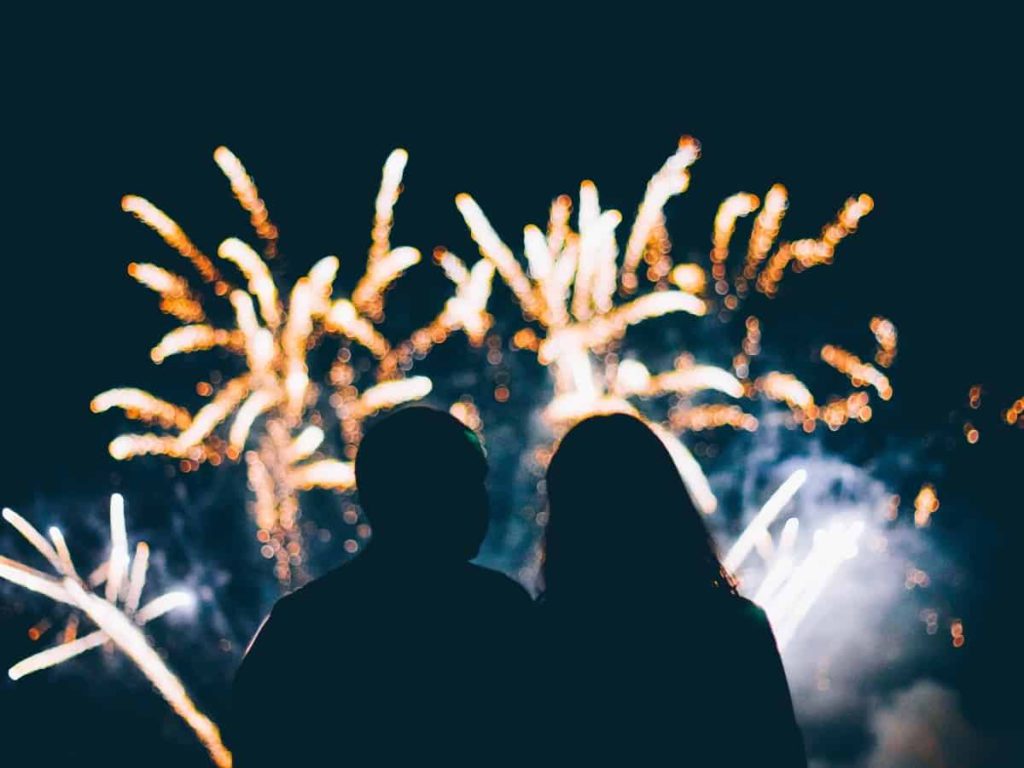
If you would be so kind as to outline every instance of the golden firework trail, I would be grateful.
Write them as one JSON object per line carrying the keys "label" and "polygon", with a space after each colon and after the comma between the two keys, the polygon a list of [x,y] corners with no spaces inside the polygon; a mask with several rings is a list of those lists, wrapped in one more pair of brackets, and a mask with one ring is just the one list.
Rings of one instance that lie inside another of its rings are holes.
{"label": "golden firework trail", "polygon": [[[245,460],[262,554],[275,562],[275,573],[284,585],[291,582],[296,568],[301,578],[304,557],[299,520],[298,492],[317,487],[344,491],[355,485],[351,460],[365,419],[378,412],[428,395],[432,385],[426,376],[405,377],[414,357],[462,328],[478,344],[491,322],[485,310],[493,270],[489,267],[468,269],[450,253],[440,260],[457,292],[428,327],[394,348],[378,330],[387,290],[408,268],[421,260],[417,249],[391,246],[390,234],[408,153],[400,149],[391,153],[384,166],[365,271],[349,298],[334,298],[334,284],[341,262],[332,255],[320,260],[286,292],[279,288],[265,258],[240,238],[228,238],[216,249],[217,265],[198,248],[173,219],[144,198],[128,195],[121,204],[193,265],[215,294],[229,299],[232,327],[219,327],[210,321],[199,295],[184,278],[153,264],[130,264],[128,274],[160,296],[160,309],[183,323],[164,336],[149,353],[157,365],[173,356],[213,349],[227,350],[243,363],[243,372],[217,387],[201,381],[196,390],[209,399],[195,412],[135,388],[118,388],[101,393],[90,403],[94,413],[119,408],[130,418],[161,430],[118,436],[110,445],[110,454],[120,460],[148,454],[178,458],[184,471],[193,471],[204,461]],[[222,146],[213,153],[270,257],[277,252],[278,233],[250,175],[235,155]],[[329,374],[334,389],[327,400],[339,420],[344,444],[344,459],[332,458],[321,450],[325,439],[320,391],[309,369],[309,355],[327,335],[336,337],[341,345]],[[349,344],[362,345],[379,363],[374,385],[360,390]],[[232,286],[221,270],[240,275],[242,287]]]}
{"label": "golden firework trail", "polygon": [[[492,227],[474,199],[463,193],[455,201],[485,262],[490,263],[511,290],[529,324],[513,335],[512,346],[534,352],[540,363],[553,369],[555,394],[545,413],[551,422],[561,428],[592,414],[611,411],[639,413],[634,401],[669,396],[674,400],[661,431],[677,460],[696,503],[708,514],[717,506],[701,468],[673,433],[728,426],[746,430],[757,429],[757,419],[735,404],[694,405],[693,396],[711,391],[734,399],[762,396],[789,404],[796,421],[809,431],[820,421],[835,429],[851,419],[866,420],[872,415],[863,391],[818,405],[806,386],[791,374],[773,371],[751,381],[750,363],[760,350],[761,328],[757,318],[747,317],[743,351],[733,359],[733,371],[697,363],[690,354],[679,354],[672,371],[653,373],[640,360],[620,358],[617,345],[630,327],[666,314],[707,315],[718,301],[705,294],[710,285],[725,311],[735,310],[752,285],[771,298],[788,269],[805,269],[832,261],[837,244],[852,232],[874,204],[868,195],[850,198],[818,238],[776,244],[789,195],[782,185],[772,186],[763,202],[753,193],[735,193],[722,203],[714,220],[710,256],[711,280],[697,263],[673,264],[663,209],[669,200],[689,188],[690,169],[701,153],[697,140],[683,136],[674,152],[650,180],[631,227],[621,260],[615,232],[623,218],[616,210],[601,211],[596,184],[586,180],[580,185],[576,231],[570,225],[572,202],[564,194],[553,201],[546,231],[530,224],[522,233],[526,269]],[[858,386],[872,385],[884,400],[893,394],[887,378],[874,366],[837,347],[828,346],[821,356]],[[759,211],[754,221],[743,264],[735,270],[734,283],[729,282],[730,245],[739,219]],[[895,354],[895,328],[887,321],[872,325],[881,350]],[[641,292],[641,276],[653,290]]]}
{"label": "golden firework trail", "polygon": [[[111,545],[109,558],[89,576],[83,578],[77,570],[63,535],[57,527],[51,527],[46,538],[24,518],[6,507],[2,515],[48,563],[57,575],[51,575],[12,559],[0,555],[0,577],[79,611],[69,619],[59,644],[21,660],[9,669],[8,674],[14,680],[70,660],[91,649],[109,643],[122,651],[150,681],[171,707],[193,730],[217,766],[227,768],[232,764],[231,754],[222,742],[218,727],[197,709],[183,685],[148,639],[143,628],[149,622],[174,609],[191,605],[194,599],[187,592],[172,591],[141,604],[149,560],[149,548],[145,542],[137,542],[133,556],[129,551],[124,512],[124,499],[118,494],[112,494],[110,502],[110,523]],[[93,623],[95,629],[79,637],[78,631],[80,620]]]}

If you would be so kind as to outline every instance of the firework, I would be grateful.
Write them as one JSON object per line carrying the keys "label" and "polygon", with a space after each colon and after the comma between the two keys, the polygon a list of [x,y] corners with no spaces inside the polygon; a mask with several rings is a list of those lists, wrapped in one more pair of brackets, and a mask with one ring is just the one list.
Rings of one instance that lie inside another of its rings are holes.
{"label": "firework", "polygon": [[266,242],[267,254],[271,258],[276,255],[277,248],[278,230],[270,221],[266,205],[260,197],[255,183],[240,161],[227,147],[221,146],[214,151],[214,160],[228,179],[233,192],[240,205],[250,214],[250,224],[258,236]]}
{"label": "firework", "polygon": [[884,401],[892,398],[892,388],[888,378],[872,365],[862,361],[855,355],[839,347],[832,345],[825,345],[821,351],[821,357],[826,363],[849,377],[854,386],[863,386],[867,384],[873,386]]}
{"label": "firework", "polygon": [[807,480],[807,470],[800,469],[794,472],[772,495],[733,544],[723,559],[723,564],[727,570],[733,571],[739,568],[753,549],[756,541],[766,532],[769,526]]}
{"label": "firework", "polygon": [[[451,255],[442,263],[456,287],[456,294],[426,330],[393,347],[375,326],[382,318],[385,294],[392,283],[421,258],[417,249],[391,246],[390,234],[407,154],[397,149],[385,163],[365,272],[348,299],[332,296],[340,261],[332,255],[321,259],[285,293],[279,289],[266,259],[239,238],[224,239],[215,254],[225,267],[243,278],[244,287],[233,287],[214,263],[189,238],[173,219],[140,196],[125,196],[122,207],[144,222],[194,265],[203,280],[230,303],[233,327],[217,327],[209,322],[199,294],[183,277],[151,264],[130,264],[129,274],[161,297],[161,310],[182,322],[150,351],[153,362],[160,364],[172,356],[220,348],[243,362],[244,371],[216,389],[202,381],[196,389],[209,398],[195,413],[138,389],[120,388],[99,394],[90,405],[95,413],[119,407],[131,419],[158,427],[163,431],[120,435],[109,446],[116,460],[149,454],[178,458],[184,471],[195,470],[201,462],[245,459],[262,554],[275,561],[275,573],[284,585],[291,582],[295,568],[302,577],[303,553],[300,529],[298,492],[316,487],[346,491],[355,484],[351,460],[361,435],[363,421],[377,412],[427,395],[432,386],[426,377],[404,378],[413,357],[462,327],[476,341],[490,324],[484,308],[490,289],[491,268],[457,269],[462,264]],[[278,233],[249,174],[235,155],[222,146],[213,153],[270,257],[277,253]],[[329,374],[334,391],[326,399],[340,423],[344,457],[338,460],[319,452],[325,440],[321,391],[309,369],[309,354],[327,335],[338,339],[340,348]],[[358,344],[379,360],[376,385],[360,390],[349,344]]]}
{"label": "firework", "polygon": [[[706,311],[705,301],[683,290],[662,290],[615,306],[618,246],[615,241],[615,230],[622,218],[618,211],[600,211],[596,186],[585,181],[580,190],[579,232],[571,231],[564,220],[567,203],[562,197],[554,202],[547,235],[535,226],[524,230],[524,246],[529,264],[529,275],[490,225],[479,206],[469,195],[460,195],[456,202],[485,260],[490,262],[510,287],[526,315],[540,327],[541,333],[527,328],[515,336],[515,345],[536,351],[539,362],[554,367],[557,394],[545,412],[553,422],[566,425],[593,413],[613,411],[635,412],[627,397],[674,391],[683,382],[664,376],[650,376],[638,363],[616,379],[601,378],[594,369],[594,356],[607,353],[631,326],[661,315],[682,312],[699,315]],[[686,165],[677,158],[648,187],[653,200],[665,199],[681,185]],[[709,376],[694,375],[686,384],[695,390],[708,387],[708,381],[717,377],[734,378],[723,369]],[[633,228],[653,227],[660,219],[660,208],[651,201],[643,210],[646,218]],[[701,497],[705,511],[713,510],[713,495],[694,494]]]}
{"label": "firework", "polygon": [[[138,542],[133,557],[129,553],[123,498],[115,493],[110,500],[111,547],[108,559],[86,579],[79,575],[61,531],[53,526],[47,539],[26,520],[10,509],[3,509],[3,518],[18,531],[49,564],[58,575],[54,576],[0,555],[0,578],[46,596],[78,611],[68,622],[60,644],[26,658],[11,667],[8,674],[14,680],[70,660],[91,649],[111,643],[128,656],[174,710],[194,731],[216,765],[225,768],[231,766],[232,756],[222,742],[217,726],[197,709],[183,685],[149,641],[143,630],[147,623],[172,610],[193,604],[193,596],[183,592],[169,592],[140,605],[148,568],[149,550],[146,542]],[[81,637],[77,635],[80,617],[90,622],[97,628]],[[102,594],[94,591],[103,586]]]}
{"label": "firework", "polygon": [[831,263],[834,257],[835,248],[841,240],[856,231],[859,221],[873,209],[874,202],[870,196],[862,194],[858,197],[848,199],[833,221],[826,225],[818,239],[804,239],[782,244],[768,260],[764,268],[758,274],[756,280],[758,290],[768,296],[773,297],[777,294],[779,284],[786,273],[787,268],[792,266],[797,271],[819,265]]}
{"label": "firework", "polygon": [[[692,400],[703,393],[717,393],[735,399],[763,396],[786,402],[809,432],[819,420],[833,428],[853,418],[864,421],[871,413],[861,393],[819,407],[807,387],[791,374],[772,371],[751,382],[750,360],[760,352],[761,330],[757,318],[747,317],[743,352],[733,358],[733,371],[695,362],[691,355],[679,354],[672,371],[653,373],[639,360],[619,357],[618,345],[630,327],[660,316],[682,314],[698,317],[710,314],[715,304],[703,294],[708,284],[704,269],[695,263],[672,265],[664,211],[667,201],[689,188],[690,168],[700,155],[699,143],[683,136],[676,151],[649,182],[628,237],[621,263],[615,232],[623,217],[616,210],[601,211],[596,185],[586,180],[580,188],[576,231],[570,227],[571,201],[562,195],[553,202],[546,232],[533,225],[525,227],[523,241],[526,269],[491,226],[480,207],[468,194],[459,195],[455,201],[482,255],[509,286],[529,324],[512,335],[512,346],[533,352],[540,363],[553,369],[555,393],[544,414],[559,429],[592,414],[613,411],[641,414],[635,402],[667,396],[673,400],[662,434],[687,478],[690,491],[703,511],[710,514],[717,505],[698,464],[672,433],[728,426],[746,430],[757,429],[758,420],[736,404],[697,404]],[[868,195],[849,200],[817,239],[775,245],[788,201],[787,190],[776,184],[766,195],[763,208],[758,196],[741,192],[724,200],[715,218],[709,257],[714,293],[722,298],[722,310],[735,310],[752,281],[767,296],[774,296],[788,266],[803,269],[831,261],[837,244],[854,230],[873,205]],[[888,379],[874,367],[831,345],[822,357],[848,375],[855,386],[870,383],[884,400],[892,396]],[[744,263],[730,285],[728,258],[738,219],[756,212]],[[884,348],[894,352],[894,328],[875,330],[884,335]],[[654,289],[641,294],[640,271]]]}
{"label": "firework", "polygon": [[[762,203],[756,195],[740,192],[722,201],[714,221],[707,269],[696,263],[673,264],[664,211],[667,201],[689,188],[690,168],[699,156],[698,142],[684,136],[675,153],[651,179],[632,226],[620,264],[615,232],[623,217],[616,211],[601,211],[596,186],[587,180],[580,186],[576,231],[570,226],[571,200],[562,195],[552,203],[547,230],[527,225],[523,239],[526,269],[493,229],[477,203],[466,194],[455,200],[483,257],[509,286],[528,324],[512,334],[512,347],[533,352],[539,362],[553,370],[554,394],[543,413],[558,430],[595,413],[622,412],[649,418],[653,412],[644,404],[661,397],[670,398],[666,421],[648,420],[670,452],[698,509],[711,514],[718,503],[698,462],[679,438],[680,434],[724,427],[754,431],[760,420],[736,402],[756,398],[785,403],[793,415],[792,423],[810,432],[821,422],[831,429],[872,418],[868,386],[884,401],[893,397],[888,376],[847,350],[829,344],[820,351],[823,361],[846,376],[856,391],[819,404],[807,386],[791,373],[773,370],[750,376],[763,342],[759,318],[746,316],[741,350],[732,357],[732,371],[699,362],[690,353],[677,353],[673,369],[654,373],[640,359],[620,353],[619,344],[630,327],[663,315],[717,318],[727,322],[754,287],[769,299],[776,296],[785,273],[832,262],[837,244],[854,231],[874,204],[866,194],[849,200],[817,238],[777,243],[788,202],[788,191],[780,185],[771,186]],[[813,533],[809,550],[799,559],[795,553],[798,519],[787,520],[777,543],[769,533],[774,520],[807,479],[806,471],[798,470],[779,487],[733,543],[722,562],[746,579],[745,559],[756,549],[769,566],[750,590],[779,628],[780,644],[786,644],[842,564],[856,554],[864,523],[837,519]],[[878,346],[877,364],[888,368],[896,354],[896,330],[890,321],[875,317],[870,325]],[[740,219],[756,212],[743,262],[730,267],[730,246]],[[701,402],[708,397],[726,397],[735,402]]]}
{"label": "firework", "polygon": [[828,527],[815,531],[811,549],[801,562],[793,567],[788,577],[771,598],[765,601],[764,606],[776,632],[776,638],[780,648],[785,648],[812,606],[826,589],[830,581],[844,562],[853,558],[858,554],[858,542],[866,526],[860,519],[849,522],[835,521]]}

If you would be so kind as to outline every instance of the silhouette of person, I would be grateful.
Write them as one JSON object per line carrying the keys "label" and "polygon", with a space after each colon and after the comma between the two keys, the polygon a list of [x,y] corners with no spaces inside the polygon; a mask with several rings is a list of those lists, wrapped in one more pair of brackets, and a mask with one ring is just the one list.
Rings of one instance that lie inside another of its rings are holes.
{"label": "silhouette of person", "polygon": [[507,726],[519,712],[529,688],[527,644],[535,607],[526,590],[506,576],[468,563],[477,553],[488,527],[487,461],[475,434],[448,413],[412,406],[391,415],[370,429],[359,447],[355,469],[360,502],[374,532],[370,544],[355,559],[277,602],[248,651],[234,680],[231,743],[238,768],[251,766],[487,764],[511,761],[517,743]]}
{"label": "silhouette of person", "polygon": [[539,622],[546,646],[544,715],[549,722],[543,751],[552,757],[551,764],[603,764],[720,766],[807,766],[785,675],[770,626],[763,611],[739,595],[716,555],[712,540],[667,449],[649,427],[630,415],[595,416],[576,425],[562,440],[548,468],[549,522],[546,529]]}

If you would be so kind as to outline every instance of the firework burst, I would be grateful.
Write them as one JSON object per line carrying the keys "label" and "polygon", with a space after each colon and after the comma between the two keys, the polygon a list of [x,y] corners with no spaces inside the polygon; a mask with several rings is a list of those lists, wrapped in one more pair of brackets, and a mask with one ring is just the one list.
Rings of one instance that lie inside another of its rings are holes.
{"label": "firework burst", "polygon": [[[735,403],[695,405],[690,400],[699,393],[715,392],[735,400],[760,396],[787,403],[808,431],[820,420],[835,428],[853,417],[864,421],[871,416],[864,391],[818,406],[807,387],[790,373],[769,372],[754,381],[749,377],[750,362],[760,349],[760,322],[748,316],[743,351],[734,357],[732,370],[698,363],[689,353],[678,354],[673,370],[653,374],[640,360],[620,358],[617,345],[630,327],[665,314],[709,315],[717,303],[705,293],[710,283],[720,303],[718,316],[736,310],[752,286],[771,298],[788,269],[801,270],[832,262],[836,245],[855,229],[874,204],[866,194],[847,202],[818,238],[775,245],[789,198],[781,185],[772,186],[762,203],[756,195],[741,192],[724,200],[715,218],[709,259],[711,278],[700,264],[673,264],[664,213],[666,203],[689,188],[691,167],[700,155],[699,143],[686,136],[649,182],[628,236],[620,263],[616,231],[623,217],[616,210],[601,211],[595,183],[586,180],[580,187],[576,231],[570,225],[572,202],[564,194],[553,201],[546,232],[531,224],[524,229],[525,270],[470,195],[460,194],[455,201],[485,261],[491,262],[513,293],[530,325],[514,333],[512,347],[533,351],[540,363],[553,369],[555,393],[544,414],[559,429],[592,414],[611,411],[642,412],[635,402],[670,395],[674,400],[666,422],[653,424],[676,458],[695,502],[708,514],[717,504],[705,477],[684,444],[668,435],[728,426],[746,430],[757,429],[758,420]],[[888,379],[874,366],[835,346],[821,350],[824,361],[847,375],[855,386],[873,385],[884,400],[892,395]],[[757,212],[744,261],[730,284],[728,257],[738,218]],[[880,317],[872,324],[885,365],[895,356],[895,327]],[[651,290],[641,293],[641,272]]]}
{"label": "firework burst", "polygon": [[[61,643],[24,659],[10,668],[8,674],[14,680],[70,660],[91,649],[112,643],[137,666],[177,714],[191,727],[208,751],[214,763],[222,768],[232,765],[231,755],[222,742],[217,726],[198,710],[182,684],[147,638],[143,630],[146,624],[172,610],[191,605],[194,599],[187,592],[173,591],[141,603],[149,561],[149,546],[140,540],[130,556],[124,514],[124,499],[115,493],[110,500],[110,552],[107,560],[86,577],[79,574],[63,535],[57,527],[50,527],[48,539],[22,517],[10,509],[3,509],[3,517],[46,560],[58,575],[54,576],[0,555],[0,578],[75,608],[64,630]],[[82,618],[96,626],[94,630],[79,636],[79,625]]]}
{"label": "firework burst", "polygon": [[[615,233],[623,217],[616,211],[601,211],[596,185],[587,180],[580,186],[576,231],[570,225],[573,204],[564,194],[553,201],[546,231],[531,225],[524,229],[525,270],[470,196],[462,194],[455,201],[485,262],[492,263],[512,292],[529,324],[512,335],[512,347],[533,352],[539,362],[553,370],[554,394],[544,411],[547,421],[559,431],[592,414],[621,411],[645,417],[671,453],[696,505],[709,515],[718,504],[701,467],[679,437],[683,434],[725,427],[755,431],[759,420],[739,404],[759,397],[788,405],[792,424],[810,432],[821,422],[834,431],[851,420],[866,421],[872,416],[868,387],[885,401],[892,397],[892,385],[880,368],[833,344],[819,350],[822,361],[845,376],[856,390],[819,404],[806,385],[790,372],[768,371],[754,379],[750,370],[761,349],[761,323],[755,316],[745,316],[742,349],[733,356],[731,370],[701,363],[690,352],[677,353],[673,369],[655,373],[638,359],[620,356],[619,344],[630,327],[663,315],[678,314],[729,321],[753,290],[773,299],[785,274],[832,262],[838,243],[852,232],[874,204],[866,194],[848,200],[818,238],[777,243],[789,196],[784,187],[775,184],[761,201],[756,195],[741,192],[722,201],[714,220],[708,264],[674,263],[663,210],[668,200],[689,188],[691,167],[700,155],[697,141],[684,136],[676,151],[650,179],[620,257]],[[752,572],[745,561],[756,550],[766,565],[758,581],[744,585],[767,610],[784,646],[843,563],[854,556],[866,523],[861,520],[836,519],[814,531],[809,544],[796,555],[797,518],[787,520],[776,542],[768,529],[808,478],[800,469],[781,484],[728,549],[723,563],[743,580]],[[878,366],[889,367],[896,355],[896,328],[891,322],[878,316],[871,321]],[[730,246],[739,219],[756,213],[742,264],[729,265]],[[671,399],[665,420],[654,419],[645,404],[663,396]],[[703,392],[729,398],[732,402],[704,402]]]}
{"label": "firework burst", "polygon": [[[354,485],[352,459],[365,419],[377,412],[427,395],[433,386],[427,377],[405,377],[414,357],[462,327],[474,341],[485,332],[489,322],[484,307],[491,286],[488,269],[467,270],[453,257],[444,260],[457,292],[430,326],[394,348],[378,329],[387,289],[421,257],[416,248],[391,247],[390,236],[407,153],[396,149],[386,161],[378,196],[366,269],[348,299],[332,297],[340,260],[331,255],[320,260],[283,297],[265,258],[240,239],[228,238],[217,249],[218,264],[206,256],[168,215],[141,197],[125,196],[121,206],[159,234],[165,242],[190,261],[215,295],[229,299],[233,323],[221,328],[210,322],[199,294],[186,279],[153,264],[130,264],[128,274],[160,296],[160,309],[182,322],[150,351],[157,365],[172,356],[212,349],[226,350],[244,363],[244,372],[217,387],[201,381],[196,390],[210,399],[194,413],[139,389],[119,388],[100,393],[90,404],[95,413],[118,407],[134,420],[158,427],[161,431],[120,435],[109,445],[112,457],[121,460],[151,453],[176,458],[186,472],[204,463],[245,460],[262,554],[275,561],[275,573],[285,586],[297,575],[303,579],[303,551],[299,517],[298,492],[317,487],[346,491]],[[277,253],[277,232],[249,174],[232,153],[222,146],[213,153],[270,257]],[[336,338],[340,347],[329,372],[333,390],[326,399],[340,425],[344,458],[330,458],[319,451],[325,440],[323,397],[309,370],[309,356],[326,335]],[[350,343],[361,346],[380,362],[374,385],[360,389]],[[245,279],[245,288],[232,286],[218,267],[228,265]]]}

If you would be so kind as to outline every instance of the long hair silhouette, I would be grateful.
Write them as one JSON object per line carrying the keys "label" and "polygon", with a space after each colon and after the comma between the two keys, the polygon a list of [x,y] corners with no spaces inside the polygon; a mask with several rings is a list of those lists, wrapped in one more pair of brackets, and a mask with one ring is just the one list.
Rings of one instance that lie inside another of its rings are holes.
{"label": "long hair silhouette", "polygon": [[591,417],[574,427],[561,442],[548,468],[549,520],[546,533],[540,625],[545,639],[542,754],[550,758],[546,764],[682,764],[736,768],[758,765],[805,768],[806,761],[785,675],[765,612],[737,594],[736,585],[718,559],[710,534],[688,493],[670,453],[657,435],[639,419],[622,414]]}
{"label": "long hair silhouette", "polygon": [[657,435],[639,419],[623,414],[593,416],[577,424],[562,440],[548,468],[546,483],[551,516],[546,530],[543,575],[546,600],[586,601],[589,592],[600,593],[602,599],[636,599],[638,590],[647,595],[665,590],[697,598],[718,594],[735,595],[735,583],[719,561],[710,535],[683,482],[674,460]]}

